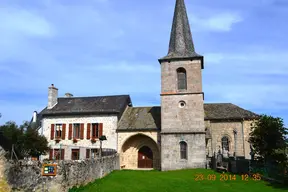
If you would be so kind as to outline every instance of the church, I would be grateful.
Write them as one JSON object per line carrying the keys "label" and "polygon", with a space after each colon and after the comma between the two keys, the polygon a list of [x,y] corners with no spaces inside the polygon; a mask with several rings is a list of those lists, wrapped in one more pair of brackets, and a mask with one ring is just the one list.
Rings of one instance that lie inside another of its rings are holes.
{"label": "church", "polygon": [[[156,169],[164,171],[191,168],[205,168],[212,155],[220,150],[228,155],[250,159],[249,135],[251,123],[257,119],[258,115],[231,103],[204,103],[204,94],[202,88],[202,71],[204,67],[204,57],[196,53],[192,37],[184,0],[176,0],[174,15],[171,32],[168,54],[158,60],[161,71],[161,106],[138,107],[133,105],[129,95],[92,96],[82,97],[75,97],[69,93],[62,97],[58,97],[58,88],[52,84],[48,89],[48,100],[47,105],[40,113],[34,112],[32,120],[36,125],[40,134],[45,136],[49,143],[50,151],[47,155],[41,156],[41,160],[46,159],[82,160],[96,157],[99,152],[100,144],[103,149],[113,149],[120,155],[120,165],[122,169]],[[101,138],[107,138],[103,142]]]}

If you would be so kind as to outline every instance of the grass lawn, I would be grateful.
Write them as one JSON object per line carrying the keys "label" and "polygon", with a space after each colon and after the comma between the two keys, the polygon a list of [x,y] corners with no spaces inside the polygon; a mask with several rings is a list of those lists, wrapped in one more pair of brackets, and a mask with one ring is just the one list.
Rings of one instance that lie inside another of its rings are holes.
{"label": "grass lawn", "polygon": [[[244,181],[241,176],[237,176],[233,177],[233,175],[226,174],[227,176],[222,175],[211,170],[203,169],[194,169],[192,170],[184,170],[163,172],[157,171],[137,171],[127,170],[115,171],[107,176],[83,187],[70,190],[70,192],[141,192],[188,192],[190,191],[201,192],[261,192],[288,191],[288,187],[286,189],[276,185],[273,186],[263,181],[256,181],[248,177],[248,181]],[[202,179],[200,174],[202,174],[205,180]],[[194,179],[200,179],[197,181]],[[222,178],[223,181],[219,180]]]}

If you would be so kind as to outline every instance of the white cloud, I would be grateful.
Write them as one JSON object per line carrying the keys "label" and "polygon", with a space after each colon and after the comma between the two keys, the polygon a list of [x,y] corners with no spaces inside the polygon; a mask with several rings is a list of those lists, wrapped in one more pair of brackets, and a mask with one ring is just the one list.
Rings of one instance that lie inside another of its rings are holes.
{"label": "white cloud", "polygon": [[[50,37],[54,36],[55,31],[51,25],[46,19],[35,13],[23,9],[17,8],[0,8],[0,23],[1,23],[0,27],[2,39],[6,38],[5,35],[18,34],[36,37]],[[3,37],[4,34],[4,38]]]}
{"label": "white cloud", "polygon": [[232,30],[232,26],[235,24],[243,21],[243,18],[237,13],[223,12],[223,13],[211,15],[212,16],[203,16],[205,17],[195,16],[195,14],[189,16],[191,24],[193,27],[193,31],[195,28],[195,31],[208,31],[227,32],[231,30]]}
{"label": "white cloud", "polygon": [[226,65],[229,68],[230,72],[234,70],[240,74],[242,73],[254,75],[259,74],[274,74],[283,75],[288,74],[288,66],[286,61],[288,60],[288,50],[272,50],[268,48],[261,48],[261,50],[257,50],[251,51],[247,48],[248,49],[240,53],[209,53],[205,56],[205,60],[209,67],[209,68],[213,68],[224,69]]}
{"label": "white cloud", "polygon": [[109,63],[101,65],[88,66],[79,68],[79,70],[86,70],[84,69],[91,71],[98,71],[100,70],[104,72],[105,71],[115,72],[120,73],[118,72],[123,72],[128,74],[129,72],[138,73],[136,72],[147,73],[159,73],[160,71],[160,67],[157,65],[146,64],[132,63],[124,61],[120,61],[122,62],[116,62],[112,64],[110,63],[109,65]]}

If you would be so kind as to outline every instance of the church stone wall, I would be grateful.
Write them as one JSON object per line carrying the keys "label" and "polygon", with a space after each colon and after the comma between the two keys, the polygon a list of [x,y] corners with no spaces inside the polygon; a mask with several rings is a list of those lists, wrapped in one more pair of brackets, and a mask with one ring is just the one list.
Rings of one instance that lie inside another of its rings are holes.
{"label": "church stone wall", "polygon": [[[162,96],[161,103],[161,118],[162,126],[161,132],[187,132],[192,131],[205,132],[204,120],[204,116],[203,97],[201,94],[194,94],[192,95],[168,95]],[[179,101],[184,101],[186,104],[186,106],[182,108],[179,107]]]}
{"label": "church stone wall", "polygon": [[161,92],[164,93],[174,93],[178,92],[177,87],[177,75],[176,70],[181,67],[185,69],[186,70],[187,80],[187,91],[185,92],[192,93],[202,92],[202,80],[201,65],[201,61],[199,60],[194,60],[192,61],[181,61],[165,62],[161,63]]}
{"label": "church stone wall", "polygon": [[244,142],[245,150],[244,148],[245,153],[245,157],[246,159],[250,159],[251,158],[250,151],[250,145],[248,141],[249,141],[249,135],[251,131],[251,123],[252,123],[256,120],[251,120],[249,121],[244,121]]}
{"label": "church stone wall", "polygon": [[[43,118],[42,123],[42,127],[39,131],[41,135],[43,131],[43,135],[47,138],[49,144],[52,148],[59,149],[61,143],[61,148],[65,150],[65,159],[71,159],[71,149],[75,149],[80,148],[80,159],[86,158],[86,147],[95,148],[100,148],[100,141],[98,140],[94,143],[87,139],[87,123],[103,123],[103,133],[107,138],[107,140],[102,142],[102,148],[109,148],[117,150],[117,133],[116,133],[118,117],[116,115],[96,116],[98,115],[85,116],[81,116],[67,116],[47,117]],[[77,143],[73,143],[73,140],[68,140],[69,127],[69,123],[84,123],[84,140],[79,140]],[[51,128],[51,124],[58,124],[56,123],[62,124],[66,124],[66,133],[65,131],[66,139],[62,140],[58,143],[54,140],[50,140]],[[48,155],[41,157],[44,158],[48,158]]]}
{"label": "church stone wall", "polygon": [[[203,145],[203,142],[205,142],[205,135],[203,134],[169,134],[165,135],[161,135],[161,144],[162,142],[161,151],[161,170],[163,171],[179,169],[194,168],[205,168],[206,163],[205,152],[205,145]],[[184,141],[187,143],[188,151],[187,155],[187,159],[180,159],[180,147],[179,142]]]}
{"label": "church stone wall", "polygon": [[[236,156],[245,156],[246,160],[250,158],[250,144],[248,143],[249,135],[251,129],[250,125],[252,121],[237,121],[231,122],[225,121],[219,122],[221,121],[215,122],[217,121],[205,121],[205,123],[206,127],[210,129],[210,131],[212,138],[208,143],[207,146],[207,151],[210,151],[209,156],[212,156],[213,152],[218,152],[219,148],[220,145],[221,147],[221,138],[226,135],[229,139],[230,145],[229,143],[229,148],[230,148],[229,152],[232,156],[236,149]],[[235,130],[237,131],[236,140],[233,132]]]}
{"label": "church stone wall", "polygon": [[[189,61],[174,61],[161,63],[161,75],[162,73],[161,89],[162,93],[161,98],[161,170],[169,170],[187,168],[205,167],[206,158],[205,151],[205,136],[204,113],[202,87],[201,60],[195,60]],[[182,67],[186,70],[187,82],[187,90],[178,90],[177,73],[177,69]],[[188,157],[186,161],[180,158],[180,141],[183,139],[187,144]],[[180,102],[185,101],[185,106],[180,106]]]}

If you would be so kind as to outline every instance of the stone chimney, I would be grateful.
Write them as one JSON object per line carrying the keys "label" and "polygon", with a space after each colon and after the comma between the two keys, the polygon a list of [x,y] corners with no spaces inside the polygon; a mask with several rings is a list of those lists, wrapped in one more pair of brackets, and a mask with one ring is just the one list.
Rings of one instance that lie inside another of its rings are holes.
{"label": "stone chimney", "polygon": [[69,93],[65,93],[65,97],[70,98],[68,97],[73,97],[73,94]]}
{"label": "stone chimney", "polygon": [[33,114],[33,122],[35,123],[37,120],[37,111],[34,111]]}
{"label": "stone chimney", "polygon": [[47,109],[51,109],[57,104],[58,94],[58,90],[55,86],[54,88],[54,84],[50,84],[52,85],[48,88],[48,104]]}

